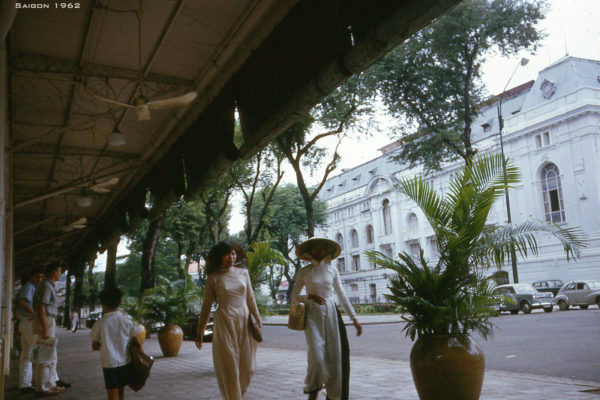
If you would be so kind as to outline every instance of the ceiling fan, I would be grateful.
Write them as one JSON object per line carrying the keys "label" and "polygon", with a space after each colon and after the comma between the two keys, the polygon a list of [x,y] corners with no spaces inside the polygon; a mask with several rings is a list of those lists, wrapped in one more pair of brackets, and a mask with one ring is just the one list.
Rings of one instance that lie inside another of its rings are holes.
{"label": "ceiling fan", "polygon": [[96,183],[95,181],[89,188],[90,190],[94,192],[103,194],[108,193],[112,190],[111,189],[110,187],[115,185],[119,182],[119,178],[118,177],[114,177],[112,178],[102,182]]}
{"label": "ceiling fan", "polygon": [[63,227],[63,231],[65,232],[69,232],[74,230],[75,229],[83,229],[87,227],[87,219],[86,217],[82,217],[77,220],[71,223],[64,226]]}
{"label": "ceiling fan", "polygon": [[138,85],[137,89],[138,93],[131,104],[125,103],[99,95],[96,89],[86,85],[85,89],[88,94],[95,99],[104,102],[127,108],[131,108],[135,109],[137,121],[150,120],[150,110],[155,109],[162,109],[180,107],[190,104],[197,96],[197,92],[193,91],[184,94],[180,96],[157,100],[148,100],[144,93],[146,88],[143,78],[142,51],[141,21],[143,12],[140,0],[140,5],[139,9],[135,11],[138,23]]}

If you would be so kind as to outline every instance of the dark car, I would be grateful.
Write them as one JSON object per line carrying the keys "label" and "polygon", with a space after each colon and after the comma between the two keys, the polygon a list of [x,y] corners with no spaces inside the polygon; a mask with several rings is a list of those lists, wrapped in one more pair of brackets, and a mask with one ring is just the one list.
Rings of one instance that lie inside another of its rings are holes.
{"label": "dark car", "polygon": [[[189,315],[186,324],[182,327],[184,334],[184,338],[193,340],[196,336],[198,316],[197,314],[192,314],[194,315]],[[203,338],[203,342],[212,342],[214,322],[213,320],[214,310],[214,306],[211,310],[209,320],[205,329]]]}
{"label": "dark car", "polygon": [[529,314],[534,309],[543,308],[545,312],[552,312],[553,308],[552,294],[547,292],[540,292],[535,289],[529,284],[513,284],[501,285],[494,289],[494,294],[500,297],[499,311],[509,311],[513,314],[518,314],[520,309],[524,314]]}
{"label": "dark car", "polygon": [[555,296],[563,285],[564,285],[563,281],[556,279],[549,279],[547,280],[543,280],[537,281],[532,283],[532,286],[537,290],[541,292],[550,292]]}
{"label": "dark car", "polygon": [[85,324],[87,328],[91,329],[95,322],[102,317],[102,312],[98,312],[91,312],[87,318]]}

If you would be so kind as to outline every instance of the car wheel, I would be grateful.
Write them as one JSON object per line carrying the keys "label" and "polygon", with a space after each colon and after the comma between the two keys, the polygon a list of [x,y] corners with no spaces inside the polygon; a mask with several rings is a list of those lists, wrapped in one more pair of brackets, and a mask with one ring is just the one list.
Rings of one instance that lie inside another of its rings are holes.
{"label": "car wheel", "polygon": [[545,307],[544,310],[544,312],[549,313],[553,311],[553,307]]}
{"label": "car wheel", "polygon": [[525,314],[530,314],[531,312],[531,307],[528,302],[523,302],[520,307],[521,311]]}
{"label": "car wheel", "polygon": [[558,303],[558,305],[561,311],[565,311],[569,309],[569,305],[563,300],[560,300]]}
{"label": "car wheel", "polygon": [[600,297],[599,295],[596,299],[596,303],[600,309]]}
{"label": "car wheel", "polygon": [[517,314],[518,314],[519,310],[510,310],[510,313],[514,315]]}
{"label": "car wheel", "polygon": [[584,310],[588,309],[588,305],[580,305],[580,307],[579,305],[580,309]]}

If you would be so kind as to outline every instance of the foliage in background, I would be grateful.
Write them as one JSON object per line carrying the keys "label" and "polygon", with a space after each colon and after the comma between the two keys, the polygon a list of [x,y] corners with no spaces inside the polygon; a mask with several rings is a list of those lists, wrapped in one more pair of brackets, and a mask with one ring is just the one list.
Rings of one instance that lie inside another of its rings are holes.
{"label": "foliage in background", "polygon": [[442,198],[419,177],[402,181],[397,189],[417,204],[425,215],[437,238],[439,258],[435,264],[430,265],[421,252],[419,259],[414,259],[406,252],[399,254],[399,260],[394,260],[377,251],[367,251],[370,261],[395,271],[396,275],[390,282],[391,295],[386,296],[401,306],[406,314],[402,317],[407,323],[403,330],[411,337],[426,335],[442,335],[461,336],[475,330],[485,338],[492,330],[492,325],[489,321],[491,303],[490,282],[481,276],[482,269],[495,264],[499,269],[513,246],[524,258],[530,252],[537,255],[536,233],[547,233],[558,239],[562,244],[567,257],[578,257],[587,240],[584,234],[577,228],[563,228],[543,221],[531,220],[518,224],[489,227],[485,225],[491,208],[495,200],[503,196],[505,187],[516,184],[520,181],[519,170],[511,163],[506,163],[506,179],[503,174],[503,158],[497,154],[475,159],[465,167],[452,179],[447,195]]}
{"label": "foliage in background", "polygon": [[253,289],[256,290],[262,284],[266,284],[269,288],[269,293],[273,300],[276,300],[276,294],[282,279],[284,266],[287,265],[287,261],[283,255],[277,250],[271,247],[271,240],[251,243],[250,250],[247,254],[248,256],[248,267]]}
{"label": "foliage in background", "polygon": [[263,230],[269,210],[270,204],[284,174],[281,168],[284,157],[274,145],[268,145],[249,160],[238,160],[230,169],[229,173],[243,199],[244,215],[245,219],[244,230],[246,242],[250,244],[258,240],[260,235]]}
{"label": "foliage in background", "polygon": [[[259,239],[270,241],[274,249],[278,250],[286,260],[282,271],[288,282],[293,282],[297,271],[301,268],[301,262],[292,254],[295,247],[303,241],[306,236],[307,216],[305,211],[303,199],[297,186],[293,184],[286,184],[278,187],[273,197],[267,214],[263,233]],[[316,197],[313,203],[314,221],[316,228],[321,228],[325,226],[327,215],[327,203]],[[253,211],[252,218],[258,219],[257,211]],[[288,289],[288,301],[292,290]]]}
{"label": "foliage in background", "polygon": [[159,276],[157,278],[158,284],[155,288],[149,289],[145,292],[142,300],[146,319],[153,322],[162,322],[166,325],[177,324],[181,326],[187,321],[187,314],[190,313],[196,314],[200,312],[202,293],[188,275],[184,280],[171,281],[166,278]]}
{"label": "foliage in background", "polygon": [[504,56],[513,56],[524,50],[534,52],[543,37],[536,24],[543,19],[546,7],[546,0],[465,0],[441,17],[414,35],[372,67],[368,72],[377,84],[379,92],[390,113],[403,121],[400,127],[402,150],[398,159],[409,163],[410,167],[423,164],[427,169],[439,169],[442,162],[459,158],[469,160],[476,152],[471,140],[471,126],[487,93],[481,79],[481,66],[490,55],[499,53]]}

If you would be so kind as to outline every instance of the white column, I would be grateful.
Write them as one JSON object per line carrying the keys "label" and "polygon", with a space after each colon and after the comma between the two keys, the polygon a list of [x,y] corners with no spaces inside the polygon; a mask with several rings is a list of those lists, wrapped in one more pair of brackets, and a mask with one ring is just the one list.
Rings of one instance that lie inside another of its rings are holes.
{"label": "white column", "polygon": [[6,156],[6,149],[9,136],[8,97],[7,50],[5,40],[16,15],[15,1],[9,0],[0,0],[0,276],[2,280],[0,287],[1,312],[0,331],[2,341],[0,371],[0,397],[3,397],[5,384],[4,377],[8,374],[10,359],[10,353],[12,334],[12,294],[13,283],[12,268],[12,224],[6,210],[10,205],[10,193],[8,189],[10,168],[8,163],[10,158]]}

